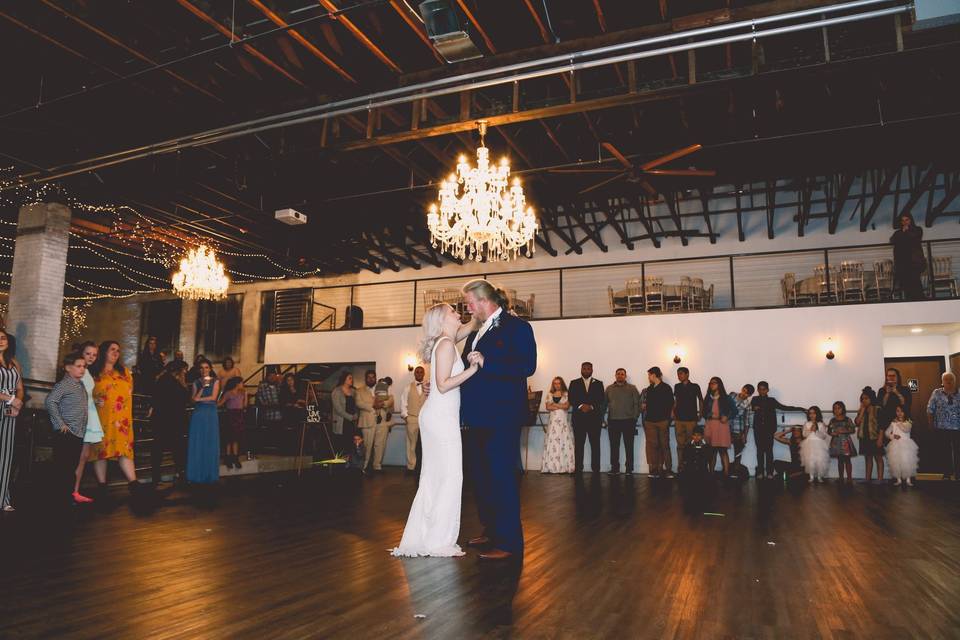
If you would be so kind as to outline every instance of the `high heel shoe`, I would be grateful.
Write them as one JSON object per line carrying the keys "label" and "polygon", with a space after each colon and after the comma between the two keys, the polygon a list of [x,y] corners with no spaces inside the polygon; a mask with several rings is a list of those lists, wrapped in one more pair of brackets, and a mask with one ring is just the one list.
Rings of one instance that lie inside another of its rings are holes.
{"label": "high heel shoe", "polygon": [[81,494],[77,491],[76,491],[72,493],[73,502],[80,503],[93,503],[95,500]]}

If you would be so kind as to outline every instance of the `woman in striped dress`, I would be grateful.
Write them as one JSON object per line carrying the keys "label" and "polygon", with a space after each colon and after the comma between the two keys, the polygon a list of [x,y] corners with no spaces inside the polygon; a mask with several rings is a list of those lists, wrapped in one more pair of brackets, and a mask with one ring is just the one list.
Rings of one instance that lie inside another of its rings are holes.
{"label": "woman in striped dress", "polygon": [[24,392],[20,367],[15,358],[16,343],[14,337],[0,329],[0,405],[2,409],[0,413],[0,508],[7,512],[13,511],[10,493],[10,479],[13,460],[16,417],[23,405]]}

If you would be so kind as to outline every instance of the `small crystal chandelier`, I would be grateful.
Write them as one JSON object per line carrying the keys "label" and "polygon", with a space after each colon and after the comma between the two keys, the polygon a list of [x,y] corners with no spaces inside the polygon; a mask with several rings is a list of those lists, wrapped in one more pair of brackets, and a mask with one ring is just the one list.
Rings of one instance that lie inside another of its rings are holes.
{"label": "small crystal chandelier", "polygon": [[483,145],[488,123],[483,120],[478,122],[480,145],[477,150],[477,167],[471,167],[464,156],[459,156],[456,172],[441,184],[439,192],[439,205],[431,204],[427,218],[432,244],[459,259],[487,260],[492,262],[514,260],[524,248],[532,256],[537,223],[532,208],[527,207],[523,190],[518,179],[509,182],[510,168],[506,157],[495,167],[490,167],[489,150]]}
{"label": "small crystal chandelier", "polygon": [[175,293],[182,298],[189,300],[217,300],[225,298],[230,282],[229,278],[226,274],[224,266],[217,258],[214,250],[204,244],[187,251],[186,256],[181,259],[179,269],[172,277],[172,284]]}

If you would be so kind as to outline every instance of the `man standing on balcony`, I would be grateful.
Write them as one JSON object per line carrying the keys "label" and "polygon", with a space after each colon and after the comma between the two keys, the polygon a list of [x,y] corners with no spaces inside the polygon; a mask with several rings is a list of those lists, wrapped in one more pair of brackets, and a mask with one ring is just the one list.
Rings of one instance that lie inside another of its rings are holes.
{"label": "man standing on balcony", "polygon": [[364,469],[368,468],[372,458],[374,472],[381,471],[389,427],[388,423],[384,421],[377,422],[377,416],[380,409],[384,407],[384,399],[375,396],[375,390],[378,381],[376,371],[371,369],[365,372],[365,384],[358,387],[356,391],[356,403],[359,415],[358,425],[362,432],[366,450],[366,458],[364,462]]}
{"label": "man standing on balcony", "polygon": [[426,399],[424,388],[425,367],[417,366],[414,371],[414,380],[404,389],[400,399],[400,413],[406,424],[406,440],[407,474],[412,473],[417,468],[417,444],[419,436],[419,413]]}

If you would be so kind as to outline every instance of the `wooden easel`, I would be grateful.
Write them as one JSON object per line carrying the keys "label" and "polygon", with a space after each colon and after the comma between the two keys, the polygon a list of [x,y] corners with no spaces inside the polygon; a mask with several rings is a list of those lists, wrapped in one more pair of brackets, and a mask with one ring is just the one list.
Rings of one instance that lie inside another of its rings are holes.
{"label": "wooden easel", "polygon": [[331,451],[334,451],[334,449],[330,435],[326,425],[319,420],[319,413],[316,420],[312,420],[311,412],[309,407],[313,406],[315,411],[319,412],[319,395],[315,387],[318,383],[311,381],[307,381],[304,399],[306,413],[304,421],[301,424],[299,451],[297,459],[297,474],[299,479],[302,475],[303,462],[303,456],[305,441],[305,433],[308,424],[318,424],[322,426],[322,429]]}

